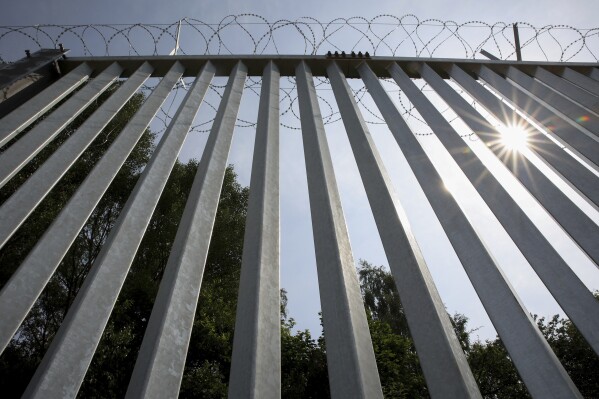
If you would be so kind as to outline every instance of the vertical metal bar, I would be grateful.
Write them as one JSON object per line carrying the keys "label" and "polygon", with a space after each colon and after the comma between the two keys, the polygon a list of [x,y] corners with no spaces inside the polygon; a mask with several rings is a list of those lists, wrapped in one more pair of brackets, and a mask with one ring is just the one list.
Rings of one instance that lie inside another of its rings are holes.
{"label": "vertical metal bar", "polygon": [[53,84],[0,120],[0,147],[4,145],[20,132],[36,120],[39,116],[43,114],[87,80],[93,71],[85,62]]}
{"label": "vertical metal bar", "polygon": [[595,113],[599,112],[599,98],[565,79],[555,75],[541,67],[535,67],[534,77],[562,95],[567,97],[578,104]]}
{"label": "vertical metal bar", "polygon": [[426,264],[412,233],[410,224],[389,179],[388,175],[364,121],[361,117],[350,88],[338,65],[334,61],[327,67],[327,72],[373,213],[391,270],[395,278],[396,284],[431,396],[436,397],[480,397],[480,393],[445,309]]}
{"label": "vertical metal bar", "polygon": [[465,143],[440,113],[395,62],[389,68],[391,75],[405,93],[473,185],[556,300],[594,350],[599,354],[599,303],[551,245],[516,202],[476,156],[470,151]]}
{"label": "vertical metal bar", "polygon": [[128,389],[126,398],[177,398],[182,377],[206,260],[208,252],[228,156],[247,72],[246,66],[239,61],[231,73],[199,165],[170,254]]}
{"label": "vertical metal bar", "polygon": [[590,131],[595,137],[599,136],[599,117],[590,113],[585,109],[579,105],[549,88],[544,86],[523,72],[514,67],[508,66],[506,75],[507,77],[543,102],[555,109],[558,114],[562,114],[565,118],[574,122],[578,125]]}
{"label": "vertical metal bar", "polygon": [[531,162],[520,152],[506,149],[501,140],[501,134],[461,96],[456,92],[432,69],[425,63],[421,63],[420,68],[420,74],[427,82],[466,124],[487,146],[497,157],[526,188],[590,257],[599,266],[599,227],[557,187]]}
{"label": "vertical metal bar", "polygon": [[562,77],[586,90],[596,96],[599,96],[599,82],[590,78],[587,76],[570,68],[565,67],[561,74]]}
{"label": "vertical metal bar", "polygon": [[[447,235],[474,287],[530,393],[533,397],[546,398],[554,395],[565,397],[579,394],[572,382],[538,329],[534,321],[522,303],[501,269],[490,254],[454,198],[444,187],[443,181],[426,154],[377,78],[367,64],[363,63],[358,67],[361,77],[413,171]],[[367,129],[361,116],[360,123],[367,134]]]}
{"label": "vertical metal bar", "polygon": [[519,33],[517,23],[513,23],[513,31],[515,44],[515,48],[517,59],[517,61],[522,61],[521,49],[520,44]]}
{"label": "vertical metal bar", "polygon": [[330,389],[332,398],[382,398],[382,392],[365,312],[357,277],[351,248],[326,137],[311,72],[308,66],[302,60],[296,68],[296,76],[309,195],[322,311],[326,344]]}
{"label": "vertical metal bar", "polygon": [[24,136],[10,147],[10,151],[0,154],[0,188],[24,166],[71,122],[93,101],[105,91],[120,75],[123,69],[118,63],[114,63],[46,118],[43,122],[36,126]]}
{"label": "vertical metal bar", "polygon": [[[565,178],[571,185],[595,204],[599,206],[599,187],[596,183],[597,178],[593,173],[560,148],[546,136],[538,131],[522,117],[508,107],[494,95],[479,84],[474,79],[458,66],[452,65],[448,70],[450,76],[457,83],[491,114],[506,126],[520,126],[526,129],[529,135],[529,148]],[[502,92],[504,96],[508,92]]]}
{"label": "vertical metal bar", "polygon": [[208,62],[203,68],[169,126],[153,156],[136,185],[123,210],[74,301],[35,374],[25,392],[24,397],[46,398],[51,397],[61,397],[74,398],[81,384],[138,247],[192,122],[205,94],[214,73],[214,67]]}
{"label": "vertical metal bar", "polygon": [[92,142],[151,74],[153,69],[148,63],[144,63],[110,98],[103,103],[59,149],[55,151],[52,155],[0,208],[0,249],[16,230],[33,211],[48,193],[58,182]]}
{"label": "vertical metal bar", "polygon": [[0,353],[5,348],[66,253],[111,182],[114,178],[155,114],[184,70],[180,64],[176,63],[163,79],[104,155],[21,265],[0,292],[0,312],[3,316],[0,326]]}
{"label": "vertical metal bar", "polygon": [[255,142],[249,202],[248,207],[234,337],[231,371],[229,383],[229,397],[234,398],[248,397],[253,398],[280,398],[281,392],[280,312],[279,265],[279,86],[280,74],[277,66],[271,61],[266,66],[263,74]]}
{"label": "vertical metal bar", "polygon": [[563,144],[579,153],[597,166],[599,166],[599,143],[581,132],[580,130],[562,119],[550,110],[533,98],[497,74],[486,66],[480,66],[478,75],[502,95],[506,101],[508,101],[531,118],[540,125],[545,126],[546,130],[558,138]]}

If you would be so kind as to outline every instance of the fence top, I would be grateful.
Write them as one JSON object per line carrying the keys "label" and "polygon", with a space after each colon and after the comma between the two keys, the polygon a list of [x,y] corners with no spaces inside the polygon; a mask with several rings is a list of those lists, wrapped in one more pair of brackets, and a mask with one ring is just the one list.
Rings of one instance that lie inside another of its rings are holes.
{"label": "fence top", "polygon": [[295,76],[295,69],[298,63],[302,61],[306,62],[315,76],[326,76],[326,69],[330,62],[335,61],[339,63],[347,78],[359,78],[356,67],[366,61],[376,74],[383,78],[390,77],[387,67],[392,63],[396,62],[401,66],[414,78],[419,77],[416,64],[425,62],[444,77],[447,77],[446,70],[451,65],[477,66],[484,65],[490,66],[499,71],[506,69],[510,66],[514,66],[526,71],[531,71],[539,65],[551,71],[559,74],[565,66],[586,74],[591,68],[599,67],[599,62],[557,62],[486,60],[464,59],[408,57],[353,57],[349,54],[344,57],[339,57],[323,55],[319,56],[289,55],[178,55],[176,56],[115,56],[93,57],[73,57],[60,61],[61,70],[66,73],[84,62],[90,64],[96,71],[100,71],[114,62],[118,62],[125,70],[122,76],[127,77],[144,62],[149,61],[155,69],[153,76],[164,76],[174,61],[180,62],[185,68],[184,76],[196,76],[204,62],[210,61],[216,66],[216,76],[228,76],[235,64],[240,61],[247,65],[249,76],[261,76],[266,65],[271,60],[276,63],[282,76]]}

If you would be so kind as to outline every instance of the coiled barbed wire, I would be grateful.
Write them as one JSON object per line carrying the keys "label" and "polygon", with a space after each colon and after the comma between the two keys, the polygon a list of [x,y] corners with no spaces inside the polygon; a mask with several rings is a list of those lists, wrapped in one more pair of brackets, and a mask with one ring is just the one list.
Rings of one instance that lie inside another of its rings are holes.
{"label": "coiled barbed wire", "polygon": [[[469,58],[482,58],[480,51],[484,49],[502,59],[514,58],[516,53],[511,23],[473,20],[461,23],[436,19],[420,19],[411,13],[400,17],[386,14],[370,18],[360,17],[338,18],[325,22],[309,17],[271,21],[257,14],[227,15],[215,24],[193,18],[184,18],[169,24],[121,24],[0,26],[0,63],[12,62],[22,57],[24,49],[57,48],[61,43],[74,56],[149,55],[296,54],[311,55],[324,54],[328,51],[367,51],[374,56]],[[560,61],[599,61],[599,28],[578,28],[566,25],[549,25],[537,27],[525,22],[518,22],[522,56],[527,60]],[[288,88],[282,88],[281,115],[299,121],[294,79],[288,78]],[[380,115],[364,101],[366,91],[364,86],[351,85],[356,99],[367,111],[369,124],[384,124]],[[397,93],[404,116],[425,126],[426,131],[419,134],[430,134],[424,121],[415,114],[415,110],[396,85],[393,91]],[[341,120],[333,101],[327,100],[326,96],[319,96],[323,105],[323,119],[327,125]],[[248,79],[245,89],[259,95],[260,79]],[[198,132],[206,132],[211,120],[196,123],[191,130]],[[327,79],[319,77],[316,90],[330,90]],[[158,117],[166,126],[171,118],[164,106]],[[256,122],[238,119],[238,127],[254,127]],[[299,123],[287,123],[282,121],[282,125],[291,129],[299,129]],[[182,80],[174,90],[187,90]],[[220,95],[223,88],[213,85],[212,90]],[[181,97],[174,94],[170,107]],[[208,107],[216,110],[215,105],[208,101]]]}

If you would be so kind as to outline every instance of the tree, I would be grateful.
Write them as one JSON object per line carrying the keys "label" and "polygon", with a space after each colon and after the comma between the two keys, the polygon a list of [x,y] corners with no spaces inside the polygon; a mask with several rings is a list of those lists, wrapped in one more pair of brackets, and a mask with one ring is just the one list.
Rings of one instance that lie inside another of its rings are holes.
{"label": "tree", "polygon": [[313,339],[309,330],[297,331],[294,334],[293,330],[296,324],[294,319],[288,316],[286,291],[282,288],[281,293],[281,337],[282,397],[291,399],[300,398],[330,398],[324,337],[320,336],[317,340]]}
{"label": "tree", "polygon": [[478,341],[473,343],[466,352],[467,358],[482,395],[485,398],[528,398],[529,395],[515,368],[512,363],[506,350],[500,339],[496,339],[483,342]]}
{"label": "tree", "polygon": [[[549,319],[539,318],[535,315],[535,318],[540,329],[564,367],[584,397],[591,398],[599,398],[599,358],[570,320],[555,315]],[[594,296],[599,301],[599,291],[595,291]]]}
{"label": "tree", "polygon": [[[391,274],[381,266],[373,266],[362,260],[358,270],[378,367],[385,397],[394,398],[420,397],[427,396],[426,389],[400,301]],[[484,398],[527,398],[529,395],[500,338],[484,341],[471,341],[471,331],[467,329],[468,318],[460,313],[450,317],[457,337],[464,351],[480,390]],[[562,364],[584,397],[594,398],[599,396],[599,380],[597,376],[599,369],[599,358],[571,322],[556,315],[548,320],[534,316],[540,329]],[[599,301],[599,291],[594,295]]]}
{"label": "tree", "polygon": [[390,273],[381,266],[374,266],[363,260],[359,263],[358,273],[362,295],[367,313],[373,321],[380,322],[389,326],[394,334],[409,337],[409,331],[403,308],[400,301],[395,282]]}
{"label": "tree", "polygon": [[374,266],[362,260],[358,269],[358,273],[362,295],[364,300],[377,366],[385,398],[415,398],[428,397],[428,393],[414,345],[410,335],[406,318],[399,297],[394,280],[390,273],[381,266]]}

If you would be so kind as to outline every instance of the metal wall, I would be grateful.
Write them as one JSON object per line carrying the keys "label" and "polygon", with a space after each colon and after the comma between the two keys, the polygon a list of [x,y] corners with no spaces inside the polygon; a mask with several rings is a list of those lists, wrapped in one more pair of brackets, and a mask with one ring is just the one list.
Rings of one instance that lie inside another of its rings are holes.
{"label": "metal wall", "polygon": [[[379,79],[391,77],[405,94],[502,225],[552,295],[598,355],[599,351],[599,303],[505,187],[487,168],[412,79],[423,79],[436,93],[494,153],[596,265],[599,261],[599,226],[529,159],[517,152],[504,153],[500,132],[446,80],[450,78],[488,112],[505,125],[519,124],[530,129],[532,150],[593,207],[599,206],[599,85],[597,64],[582,64],[378,58],[366,59],[323,57],[180,57],[135,57],[73,58],[57,62],[63,76],[0,120],[0,145],[11,143],[0,155],[0,188],[11,179],[72,121],[120,77],[128,78],[0,208],[0,246],[4,246],[119,110],[151,76],[162,79],[0,292],[0,349],[4,351],[87,220],[175,84],[183,75],[196,77],[148,163],[25,393],[26,397],[75,397],[80,387],[146,229],[195,116],[214,76],[230,76],[197,170],[127,392],[128,397],[177,397],[215,217],[244,84],[248,76],[262,76],[229,390],[230,397],[280,397],[279,196],[279,77],[294,76],[296,80],[332,397],[383,397],[332,160],[314,84],[314,76],[328,76],[399,294],[431,396],[437,398],[481,396],[428,267],[347,79],[361,78],[425,194],[528,391],[536,398],[581,397],[485,243],[457,202]],[[84,83],[89,81],[25,135],[17,136],[44,113]],[[534,129],[531,121],[547,129],[548,135]]]}

